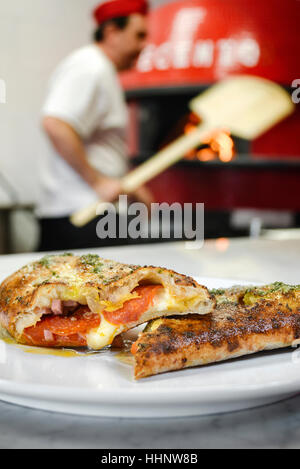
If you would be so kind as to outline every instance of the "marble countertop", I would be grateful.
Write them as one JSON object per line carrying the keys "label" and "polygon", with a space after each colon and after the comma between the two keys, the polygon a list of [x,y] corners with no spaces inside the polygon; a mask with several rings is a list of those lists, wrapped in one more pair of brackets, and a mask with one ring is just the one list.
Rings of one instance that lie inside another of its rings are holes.
{"label": "marble countertop", "polygon": [[[20,407],[0,402],[0,448],[92,448],[99,449],[176,448],[180,449],[193,448],[300,448],[300,395],[288,400],[275,404],[250,410],[220,415],[176,419],[144,420],[90,418],[44,412]],[[207,241],[202,249],[194,250],[187,250],[185,243],[162,244],[116,248],[106,248],[98,251],[103,257],[114,258],[124,262],[167,266],[175,270],[195,276],[218,277],[268,283],[276,280],[291,283],[299,283],[300,248],[300,240],[285,241],[236,239],[232,240]],[[16,255],[11,256],[0,256],[1,268],[1,276],[11,274],[11,267],[16,261]],[[17,255],[20,266],[40,255],[24,254]]]}

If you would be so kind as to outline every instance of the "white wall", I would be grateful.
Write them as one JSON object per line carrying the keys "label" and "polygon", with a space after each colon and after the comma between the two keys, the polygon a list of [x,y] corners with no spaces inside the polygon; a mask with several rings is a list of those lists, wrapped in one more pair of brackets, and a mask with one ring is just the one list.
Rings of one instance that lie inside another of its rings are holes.
{"label": "white wall", "polygon": [[[34,199],[37,181],[36,165],[38,159],[42,158],[43,150],[43,139],[39,126],[39,114],[49,76],[58,62],[73,49],[87,42],[92,28],[92,21],[89,15],[92,6],[98,3],[94,0],[0,0],[0,78],[6,82],[6,104],[0,104],[0,171],[4,172],[17,189],[22,201],[30,202]],[[4,198],[0,191],[0,204]]]}
{"label": "white wall", "polygon": [[[37,163],[43,156],[44,141],[39,126],[39,113],[44,98],[46,87],[50,74],[61,59],[74,49],[88,42],[93,30],[93,24],[90,13],[93,7],[100,2],[96,0],[0,0],[0,80],[4,80],[6,87],[6,104],[0,103],[0,171],[4,173],[18,191],[19,197],[22,202],[33,202],[37,193]],[[8,199],[2,189],[0,181],[0,206]],[[165,0],[153,0],[152,5],[165,4]]]}

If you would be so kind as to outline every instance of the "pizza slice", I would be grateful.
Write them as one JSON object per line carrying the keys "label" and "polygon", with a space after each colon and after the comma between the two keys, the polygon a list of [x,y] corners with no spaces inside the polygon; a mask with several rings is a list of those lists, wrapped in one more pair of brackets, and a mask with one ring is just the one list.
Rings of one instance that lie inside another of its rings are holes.
{"label": "pizza slice", "polygon": [[218,362],[265,350],[269,350],[296,345],[300,344],[300,286],[291,286],[278,282],[262,287],[236,287],[226,290],[215,290],[211,292],[216,299],[216,307],[210,314],[203,316],[195,315],[167,317],[151,321],[133,345],[132,350],[135,360],[135,378],[139,379],[165,372],[175,370]]}
{"label": "pizza slice", "polygon": [[94,254],[79,256],[65,254],[58,256],[47,256],[22,268],[4,281],[0,287],[0,324],[21,344],[52,347],[74,347],[87,346],[96,350],[111,344],[116,336],[125,331],[162,315],[185,314],[195,310],[198,314],[208,314],[216,303],[206,288],[198,284],[194,279],[163,268],[147,266],[143,267],[118,263],[114,261],[103,259]]}

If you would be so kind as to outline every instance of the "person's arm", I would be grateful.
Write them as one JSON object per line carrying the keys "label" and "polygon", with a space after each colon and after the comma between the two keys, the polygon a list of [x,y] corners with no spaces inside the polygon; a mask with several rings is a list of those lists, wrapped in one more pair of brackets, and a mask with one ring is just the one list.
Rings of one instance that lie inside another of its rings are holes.
{"label": "person's arm", "polygon": [[107,201],[114,201],[120,193],[121,189],[120,181],[117,179],[109,178],[101,174],[89,164],[82,139],[74,129],[67,123],[59,119],[48,116],[43,117],[42,125],[44,130],[58,153],[97,193],[102,200]]}

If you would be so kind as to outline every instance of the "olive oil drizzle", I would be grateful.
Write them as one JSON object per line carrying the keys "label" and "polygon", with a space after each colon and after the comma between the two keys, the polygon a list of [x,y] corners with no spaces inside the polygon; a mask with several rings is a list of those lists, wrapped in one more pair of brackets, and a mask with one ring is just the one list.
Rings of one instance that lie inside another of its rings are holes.
{"label": "olive oil drizzle", "polygon": [[61,349],[52,348],[36,347],[18,344],[15,339],[11,337],[9,333],[3,328],[0,325],[0,340],[4,342],[9,345],[12,345],[21,350],[25,353],[28,353],[38,355],[49,355],[69,358],[74,357],[82,357],[89,356],[101,353],[108,350],[107,349],[99,351],[93,351],[86,348],[82,348],[77,350],[69,348],[59,348]]}

